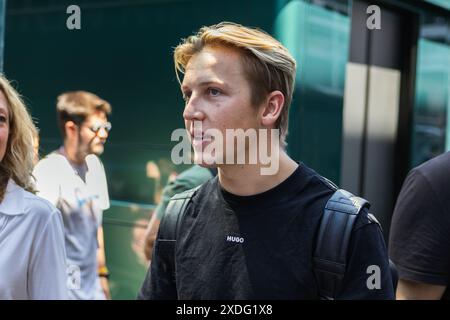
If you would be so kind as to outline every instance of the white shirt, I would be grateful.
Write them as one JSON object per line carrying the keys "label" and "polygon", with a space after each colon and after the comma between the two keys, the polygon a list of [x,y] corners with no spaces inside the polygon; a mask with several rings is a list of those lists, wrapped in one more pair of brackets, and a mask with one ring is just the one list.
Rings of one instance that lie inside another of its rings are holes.
{"label": "white shirt", "polygon": [[66,260],[64,244],[63,225],[60,213],[56,208],[47,201],[38,197],[18,186],[11,178],[8,183],[4,198],[0,205],[0,299],[16,299],[20,300],[37,299],[41,300],[48,299],[68,299],[66,267]]}
{"label": "white shirt", "polygon": [[87,170],[84,182],[63,154],[55,152],[42,159],[36,166],[33,173],[36,180],[36,187],[39,196],[48,200],[52,203],[61,211],[64,225],[64,234],[69,268],[77,268],[81,276],[80,287],[69,291],[69,298],[82,300],[101,299],[105,298],[101,288],[97,273],[97,251],[98,247],[97,238],[98,228],[101,224],[103,210],[109,208],[109,200],[107,188],[106,177],[103,166],[97,156],[89,154],[86,158]]}

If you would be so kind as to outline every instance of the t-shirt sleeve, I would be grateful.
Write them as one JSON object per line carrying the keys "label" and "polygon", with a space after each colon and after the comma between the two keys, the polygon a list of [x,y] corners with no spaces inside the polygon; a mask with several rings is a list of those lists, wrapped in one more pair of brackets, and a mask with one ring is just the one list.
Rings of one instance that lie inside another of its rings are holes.
{"label": "t-shirt sleeve", "polygon": [[361,212],[357,219],[351,238],[350,242],[348,263],[346,273],[344,277],[342,289],[336,298],[342,300],[391,300],[395,297],[389,264],[389,260],[386,247],[381,229],[378,224],[369,220],[366,212]]}
{"label": "t-shirt sleeve", "polygon": [[66,256],[64,244],[63,223],[59,211],[55,210],[50,216],[48,221],[45,225],[40,236],[38,238],[31,256],[28,284],[30,298],[34,300],[49,300],[68,299],[66,264]]}
{"label": "t-shirt sleeve", "polygon": [[[450,270],[450,215],[443,207],[441,201],[426,178],[418,169],[411,171],[405,181],[397,201],[392,220],[390,233],[389,248],[390,257],[397,267],[400,278],[420,282],[437,285],[447,285],[450,280],[449,274]],[[446,190],[436,190],[442,192]]]}
{"label": "t-shirt sleeve", "polygon": [[56,206],[59,198],[60,192],[60,186],[58,182],[57,175],[61,173],[56,169],[51,167],[51,163],[49,159],[43,159],[36,165],[33,171],[33,175],[35,182],[35,186],[37,191],[37,195],[49,201]]}
{"label": "t-shirt sleeve", "polygon": [[97,203],[102,210],[107,210],[110,206],[109,194],[105,170],[103,164],[99,158],[95,154],[91,154],[86,157],[86,161],[88,168],[86,179],[88,182],[88,188],[90,193],[98,195]]}

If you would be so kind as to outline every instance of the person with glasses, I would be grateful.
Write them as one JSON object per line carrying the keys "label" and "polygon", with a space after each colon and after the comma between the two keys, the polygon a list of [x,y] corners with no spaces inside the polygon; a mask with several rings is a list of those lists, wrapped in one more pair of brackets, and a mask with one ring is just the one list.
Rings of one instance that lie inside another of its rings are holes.
{"label": "person with glasses", "polygon": [[99,157],[103,152],[104,148],[111,126],[107,118],[111,111],[110,104],[93,93],[82,91],[75,91],[62,94],[57,98],[57,115],[58,123],[63,139],[63,145],[57,150],[51,153],[37,164],[33,172],[35,178],[38,195],[50,201],[62,212],[65,232],[65,243],[67,252],[70,288],[69,293],[69,298],[79,300],[110,299],[108,275],[104,250],[102,220],[103,210],[109,209],[109,198],[105,172]]}

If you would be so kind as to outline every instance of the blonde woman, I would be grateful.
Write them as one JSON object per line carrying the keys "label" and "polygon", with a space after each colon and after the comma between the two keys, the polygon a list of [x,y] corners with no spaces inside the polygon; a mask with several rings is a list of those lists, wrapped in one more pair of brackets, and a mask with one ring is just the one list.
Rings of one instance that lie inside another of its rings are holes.
{"label": "blonde woman", "polygon": [[18,94],[12,87],[4,76],[0,75],[0,299],[67,299],[67,289],[66,263],[62,219],[58,210],[47,201],[34,195],[31,174],[33,167],[33,138],[36,134],[36,129],[23,103]]}

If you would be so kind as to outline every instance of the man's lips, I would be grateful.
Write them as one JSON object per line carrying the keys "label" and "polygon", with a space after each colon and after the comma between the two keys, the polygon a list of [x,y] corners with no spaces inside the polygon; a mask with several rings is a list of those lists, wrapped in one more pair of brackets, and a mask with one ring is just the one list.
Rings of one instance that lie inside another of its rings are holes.
{"label": "man's lips", "polygon": [[199,134],[195,135],[191,134],[191,141],[194,146],[198,146],[206,144],[211,142],[213,139],[211,136],[203,134]]}

